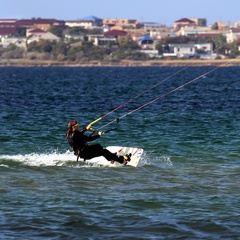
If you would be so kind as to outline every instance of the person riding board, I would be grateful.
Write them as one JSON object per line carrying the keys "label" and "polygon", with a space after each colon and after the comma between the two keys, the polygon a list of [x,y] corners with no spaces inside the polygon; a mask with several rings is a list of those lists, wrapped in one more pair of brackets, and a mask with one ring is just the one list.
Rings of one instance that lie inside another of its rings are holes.
{"label": "person riding board", "polygon": [[88,160],[92,158],[100,156],[104,156],[104,157],[113,164],[115,160],[121,164],[126,165],[129,160],[130,162],[130,157],[129,155],[123,156],[117,156],[117,154],[112,153],[108,150],[103,148],[100,144],[96,144],[88,145],[87,142],[93,141],[100,137],[100,136],[104,134],[105,133],[99,131],[97,135],[92,135],[88,136],[83,133],[87,130],[88,130],[88,127],[80,132],[80,127],[77,121],[73,120],[68,123],[68,130],[66,133],[66,137],[71,148],[73,149],[74,153],[77,157],[77,162],[79,157],[85,160]]}

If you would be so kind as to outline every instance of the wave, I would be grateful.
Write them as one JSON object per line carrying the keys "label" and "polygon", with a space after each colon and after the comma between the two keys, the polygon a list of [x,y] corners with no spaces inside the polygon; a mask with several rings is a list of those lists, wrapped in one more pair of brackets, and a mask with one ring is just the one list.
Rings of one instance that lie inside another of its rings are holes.
{"label": "wave", "polygon": [[[108,166],[112,165],[101,164],[101,161],[98,160],[94,161],[81,161],[77,162],[76,157],[71,151],[67,150],[66,152],[62,153],[55,151],[48,153],[32,153],[28,154],[6,155],[0,155],[0,167],[32,166],[38,167],[57,166],[61,166],[78,168],[83,167],[91,167]],[[171,160],[169,156],[153,156],[144,152],[137,167],[141,167],[147,165],[158,166],[163,164],[168,166],[172,166]]]}
{"label": "wave", "polygon": [[75,156],[71,153],[73,152],[67,151],[64,153],[60,153],[56,151],[55,152],[49,153],[33,153],[27,154],[7,155],[0,155],[0,164],[1,166],[6,165],[11,165],[11,162],[22,165],[33,166],[65,166],[68,162],[72,162],[76,161],[76,156]]}
{"label": "wave", "polygon": [[[0,166],[2,167],[21,166],[37,166],[41,167],[50,166],[59,166],[80,167],[97,166],[102,165],[100,161],[88,161],[88,160],[84,162],[80,160],[78,163],[76,160],[76,156],[69,150],[64,153],[60,153],[56,151],[55,152],[47,153],[32,153],[28,154],[6,155],[0,155]],[[147,164],[148,160],[146,156],[146,154],[141,160],[139,164],[139,166],[143,166],[143,165]]]}

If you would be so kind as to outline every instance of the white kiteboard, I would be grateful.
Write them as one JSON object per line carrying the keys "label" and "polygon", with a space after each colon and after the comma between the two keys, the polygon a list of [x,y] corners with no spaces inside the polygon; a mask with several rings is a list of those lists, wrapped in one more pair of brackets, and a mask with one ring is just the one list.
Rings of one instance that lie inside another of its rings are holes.
{"label": "white kiteboard", "polygon": [[[105,149],[107,149],[111,152],[113,153],[117,153],[118,156],[123,156],[127,154],[131,154],[131,159],[126,165],[137,167],[137,164],[138,166],[140,160],[143,153],[143,149],[139,148],[126,147],[116,146],[110,146]],[[116,161],[113,163],[110,162],[112,161],[108,161],[105,157],[101,156],[99,156],[85,161],[87,163],[94,164],[102,166],[106,166],[113,167],[123,166],[123,165]],[[79,161],[84,161],[84,160],[80,158],[79,157]]]}

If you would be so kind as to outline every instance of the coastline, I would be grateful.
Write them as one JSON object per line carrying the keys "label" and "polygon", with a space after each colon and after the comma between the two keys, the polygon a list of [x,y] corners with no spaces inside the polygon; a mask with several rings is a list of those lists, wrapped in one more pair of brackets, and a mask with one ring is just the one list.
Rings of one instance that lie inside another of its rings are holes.
{"label": "coastline", "polygon": [[98,67],[96,66],[102,67],[106,66],[107,67],[133,67],[138,66],[136,67],[165,66],[240,66],[240,58],[230,59],[206,60],[195,59],[173,60],[148,60],[146,61],[122,60],[118,62],[114,62],[94,61],[76,63],[65,61],[43,60],[36,60],[18,59],[0,60],[0,67],[9,67],[13,66],[20,67],[52,67],[56,66],[63,67]]}

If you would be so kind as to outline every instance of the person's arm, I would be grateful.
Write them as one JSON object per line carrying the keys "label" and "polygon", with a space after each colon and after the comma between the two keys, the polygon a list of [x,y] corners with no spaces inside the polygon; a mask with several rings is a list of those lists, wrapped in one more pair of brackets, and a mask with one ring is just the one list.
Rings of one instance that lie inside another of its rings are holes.
{"label": "person's arm", "polygon": [[100,137],[100,135],[93,135],[87,136],[83,134],[83,140],[86,141],[93,141]]}

